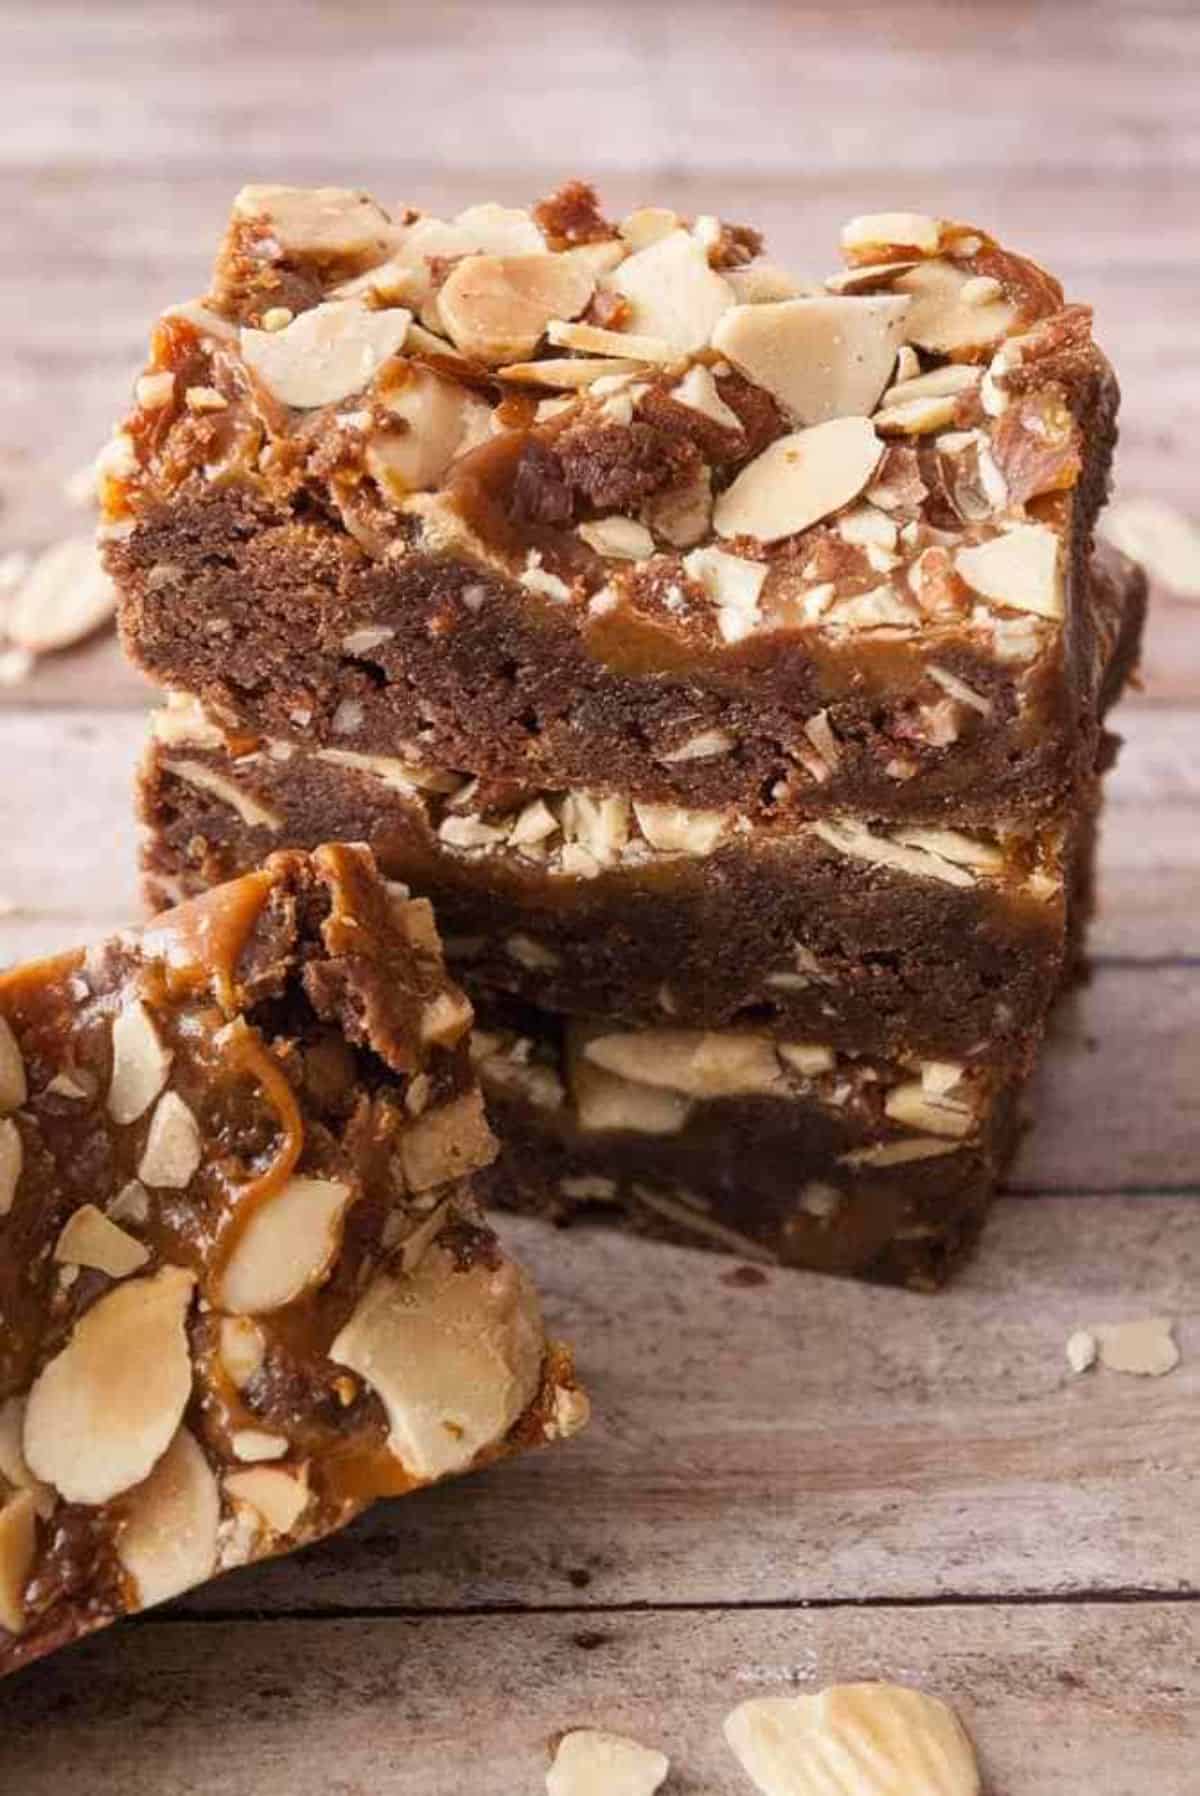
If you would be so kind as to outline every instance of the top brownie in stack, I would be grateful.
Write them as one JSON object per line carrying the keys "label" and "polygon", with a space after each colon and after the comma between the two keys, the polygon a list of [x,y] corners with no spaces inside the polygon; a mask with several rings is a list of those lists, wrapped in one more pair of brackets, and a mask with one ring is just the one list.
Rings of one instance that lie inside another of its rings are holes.
{"label": "top brownie in stack", "polygon": [[103,460],[104,529],[129,652],[157,681],[196,694],[223,719],[276,739],[394,756],[548,790],[609,789],[649,803],[735,810],[750,823],[841,817],[869,823],[983,823],[1053,814],[1095,759],[1097,650],[1086,563],[1113,445],[1116,387],[1082,306],[1066,306],[1057,281],[976,229],[907,213],[856,219],[843,232],[844,269],[822,283],[794,280],[761,260],[755,232],[648,208],[612,226],[577,184],[528,213],[484,204],[445,222],[406,211],[393,219],[363,193],[249,187],[238,197],[208,297],[163,316],[133,414]]}

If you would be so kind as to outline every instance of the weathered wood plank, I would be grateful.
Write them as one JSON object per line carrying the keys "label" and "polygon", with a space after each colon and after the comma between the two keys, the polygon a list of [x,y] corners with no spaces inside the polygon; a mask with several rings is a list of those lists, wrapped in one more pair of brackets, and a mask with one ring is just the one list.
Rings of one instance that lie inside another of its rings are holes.
{"label": "weathered wood plank", "polygon": [[[858,1600],[1200,1590],[1200,1532],[1188,1525],[1200,1448],[1200,1237],[1197,1201],[1179,1197],[1002,1199],[975,1262],[936,1299],[777,1270],[753,1288],[732,1281],[730,1260],[630,1239],[602,1226],[557,1233],[527,1219],[504,1218],[505,1235],[539,1281],[552,1329],[574,1339],[596,1408],[592,1427],[573,1442],[449,1487],[376,1509],[348,1532],[301,1557],[235,1574],[186,1600],[191,1610],[222,1614],[268,1611]],[[1105,1371],[1071,1377],[1063,1348],[1077,1325],[1157,1314],[1178,1317],[1183,1364],[1163,1380],[1140,1380]]]}
{"label": "weathered wood plank", "polygon": [[518,1616],[129,1627],[15,1678],[0,1690],[0,1778],[17,1796],[121,1796],[141,1786],[181,1796],[464,1796],[529,1796],[542,1787],[549,1737],[574,1724],[613,1726],[669,1753],[674,1769],[669,1788],[681,1796],[747,1796],[750,1786],[723,1742],[720,1726],[728,1709],[752,1694],[788,1694],[836,1681],[879,1677],[918,1683],[954,1702],[975,1740],[988,1789],[1004,1796],[1180,1796],[1194,1788],[1200,1620],[1196,1607],[1150,1603],[1136,1606],[954,1608],[668,1615]]}

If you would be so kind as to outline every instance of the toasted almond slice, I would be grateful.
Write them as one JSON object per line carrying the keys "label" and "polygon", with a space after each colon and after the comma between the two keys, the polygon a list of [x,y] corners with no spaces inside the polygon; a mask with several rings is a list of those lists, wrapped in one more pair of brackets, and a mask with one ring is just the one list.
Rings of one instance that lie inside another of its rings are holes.
{"label": "toasted almond slice", "polygon": [[117,1537],[116,1554],[135,1585],[137,1607],[143,1609],[167,1600],[211,1577],[216,1566],[220,1500],[216,1480],[202,1449],[188,1429],[181,1427],[148,1477],[128,1495],[123,1506],[126,1515]]}
{"label": "toasted almond slice", "polygon": [[728,816],[723,812],[691,809],[675,805],[634,800],[633,809],[641,832],[651,846],[663,852],[681,853],[702,858],[712,853],[726,832],[729,822]]}
{"label": "toasted almond slice", "polygon": [[1115,1324],[1093,1324],[1089,1330],[1096,1342],[1101,1364],[1109,1369],[1138,1376],[1164,1376],[1180,1363],[1180,1351],[1173,1334],[1174,1322],[1168,1317],[1155,1317]]}
{"label": "toasted almond slice", "polygon": [[713,346],[750,379],[770,392],[794,423],[817,424],[836,418],[864,415],[872,410],[892,375],[903,334],[909,299],[888,295],[864,297],[824,296],[729,308],[720,319],[712,335]]}
{"label": "toasted almond slice", "polygon": [[1050,528],[1040,524],[1020,524],[974,547],[958,549],[955,556],[955,569],[972,589],[993,602],[1051,619],[1061,619],[1064,611],[1059,538]]}
{"label": "toasted almond slice", "polygon": [[146,1185],[178,1189],[185,1188],[200,1164],[202,1148],[198,1126],[189,1107],[175,1091],[167,1091],[160,1099],[152,1117],[139,1169],[139,1177]]}
{"label": "toasted almond slice", "polygon": [[726,429],[741,434],[744,428],[738,414],[722,399],[711,370],[701,364],[696,364],[689,368],[683,380],[670,391],[669,397],[678,403],[705,416]]}
{"label": "toasted almond slice", "polygon": [[915,261],[897,260],[888,263],[859,264],[833,274],[826,278],[824,285],[825,290],[838,294],[854,294],[867,292],[891,285],[897,276],[915,266]]}
{"label": "toasted almond slice", "polygon": [[14,1034],[6,1018],[0,1012],[0,1115],[4,1115],[22,1106],[27,1099],[27,1082],[23,1058]]}
{"label": "toasted almond slice", "polygon": [[758,261],[741,267],[723,270],[723,277],[731,289],[737,304],[756,304],[790,299],[802,296],[819,294],[822,290],[820,283],[796,278],[786,270],[770,262]]}
{"label": "toasted almond slice", "polygon": [[110,1116],[119,1125],[131,1124],[144,1114],[165,1085],[172,1059],[171,1051],[164,1047],[153,1019],[141,1000],[133,999],[124,1005],[114,1020],[112,1028],[113,1067],[107,1105]]}
{"label": "toasted almond slice", "polygon": [[957,1140],[948,1140],[935,1136],[922,1136],[909,1139],[875,1144],[840,1155],[838,1162],[853,1168],[862,1167],[881,1168],[944,1156],[961,1150],[963,1144]]}
{"label": "toasted almond slice", "polygon": [[244,1428],[233,1431],[230,1437],[230,1445],[236,1458],[247,1463],[256,1463],[275,1460],[285,1456],[289,1448],[287,1437],[262,1429]]}
{"label": "toasted almond slice", "polygon": [[279,813],[262,803],[232,780],[201,761],[190,759],[164,759],[161,764],[164,770],[183,782],[211,795],[231,808],[247,826],[266,828],[274,833],[283,828],[283,819]]}
{"label": "toasted almond slice", "polygon": [[401,1162],[408,1188],[419,1193],[455,1178],[463,1177],[489,1163],[496,1156],[496,1143],[487,1125],[479,1092],[472,1089],[417,1117],[402,1135],[400,1145]]}
{"label": "toasted almond slice", "polygon": [[439,312],[453,341],[462,352],[493,367],[531,355],[552,320],[573,318],[586,307],[595,286],[590,276],[579,267],[549,253],[514,256],[468,256],[456,265],[439,291]]}
{"label": "toasted almond slice", "polygon": [[24,1455],[23,1444],[24,1420],[27,1400],[24,1394],[17,1394],[0,1401],[0,1493],[6,1484],[32,1493],[38,1514],[45,1518],[51,1514],[58,1499],[52,1488],[36,1479]]}
{"label": "toasted almond slice", "polygon": [[454,1254],[434,1242],[412,1270],[401,1277],[378,1276],[330,1347],[329,1358],[356,1371],[378,1394],[388,1417],[390,1450],[415,1480],[429,1480],[466,1467],[482,1450],[499,1443],[533,1400],[540,1379],[543,1340],[538,1300],[526,1275],[513,1262],[462,1268]]}
{"label": "toasted almond slice", "polygon": [[548,358],[538,361],[510,364],[497,369],[500,378],[526,385],[537,385],[555,389],[582,389],[601,379],[637,373],[644,365],[634,361],[609,358],[584,359],[568,358]]}
{"label": "toasted almond slice", "polygon": [[353,1189],[343,1182],[297,1175],[289,1179],[276,1194],[254,1209],[237,1238],[213,1295],[220,1307],[234,1313],[252,1315],[274,1310],[293,1301],[326,1276],[339,1248],[346,1208]]}
{"label": "toasted almond slice", "polygon": [[246,1315],[234,1315],[221,1318],[219,1330],[219,1356],[221,1367],[237,1390],[243,1390],[263,1367],[266,1355],[266,1340],[258,1324]]}
{"label": "toasted almond slice", "polygon": [[679,230],[681,221],[675,212],[666,208],[644,207],[635,210],[622,220],[618,227],[620,237],[630,252],[639,252]]}
{"label": "toasted almond slice", "polygon": [[655,554],[654,538],[646,526],[633,519],[617,514],[578,525],[578,535],[598,553],[605,556],[636,561],[644,560]]}
{"label": "toasted almond slice", "polygon": [[810,826],[813,833],[839,852],[875,865],[920,877],[932,878],[949,885],[967,887],[975,883],[973,875],[964,868],[924,849],[872,831],[855,818],[844,816],[819,820]]}
{"label": "toasted almond slice", "polygon": [[911,295],[913,303],[905,323],[905,337],[921,348],[943,354],[959,354],[980,351],[995,344],[1011,330],[1017,317],[1015,306],[1005,298],[978,303],[962,296],[972,278],[949,261],[935,260],[921,263],[897,279],[894,291]]}
{"label": "toasted almond slice", "polygon": [[494,255],[520,255],[545,253],[545,239],[530,213],[526,209],[505,207],[495,202],[483,202],[471,206],[459,212],[452,221],[455,228],[467,235],[474,251]]}
{"label": "toasted almond slice", "polygon": [[723,614],[730,611],[746,620],[748,630],[758,615],[759,598],[769,570],[764,564],[710,546],[693,550],[683,557],[683,568],[688,577],[702,586],[710,599],[718,608],[722,632],[729,640],[729,621]]}
{"label": "toasted almond slice", "polygon": [[1124,553],[1143,563],[1148,573],[1181,599],[1200,600],[1200,527],[1172,505],[1150,498],[1125,500],[1113,505],[1101,518],[1099,532]]}
{"label": "toasted almond slice", "polygon": [[833,1070],[836,1064],[836,1056],[831,1048],[818,1043],[778,1042],[775,1049],[784,1063],[803,1076],[809,1077]]}
{"label": "toasted almond slice", "polygon": [[464,445],[487,426],[491,410],[462,385],[421,366],[409,365],[407,379],[387,392],[384,402],[388,415],[398,420],[396,429],[372,430],[367,439],[365,459],[369,471],[387,496],[400,500],[415,491],[432,489]]}
{"label": "toasted almond slice", "polygon": [[939,221],[927,215],[899,212],[859,215],[848,221],[841,231],[841,247],[858,261],[873,252],[898,248],[915,250],[920,256],[935,255],[940,245],[941,229]]}
{"label": "toasted almond slice", "polygon": [[966,363],[949,363],[924,373],[898,381],[887,389],[882,397],[885,406],[897,405],[912,400],[961,394],[979,383],[982,371],[978,365]]}
{"label": "toasted almond slice", "polygon": [[920,1079],[904,1082],[888,1091],[884,1107],[888,1117],[906,1127],[932,1135],[960,1138],[970,1133],[974,1123],[974,1115],[969,1107],[929,1093]]}
{"label": "toasted almond slice", "polygon": [[678,359],[678,354],[671,344],[662,338],[606,329],[584,323],[554,320],[548,325],[546,333],[549,341],[556,346],[602,355],[622,357],[652,363],[668,363]]}
{"label": "toasted almond slice", "polygon": [[90,538],[69,538],[50,547],[37,560],[5,610],[4,631],[16,646],[36,654],[71,646],[90,635],[111,617],[115,608],[115,587],[101,564],[95,542]]}
{"label": "toasted almond slice", "polygon": [[944,429],[954,421],[958,401],[951,395],[920,397],[884,407],[872,415],[872,424],[884,436],[925,435]]}
{"label": "toasted almond slice", "polygon": [[630,327],[632,331],[665,340],[680,355],[689,355],[705,347],[720,316],[734,303],[732,288],[710,266],[704,249],[689,232],[677,229],[627,258],[611,275],[611,286],[627,300],[631,308]]}
{"label": "toasted almond slice", "polygon": [[627,1737],[604,1730],[575,1729],[562,1736],[546,1778],[547,1796],[654,1796],[668,1775],[670,1761],[663,1753],[643,1746]]}
{"label": "toasted almond slice", "polygon": [[869,419],[857,417],[837,419],[779,438],[743,469],[714,507],[714,523],[719,535],[730,537],[745,534],[767,543],[801,531],[857,498],[877,468],[884,447]]}
{"label": "toasted almond slice", "polygon": [[250,1469],[226,1474],[222,1485],[228,1495],[253,1507],[267,1526],[276,1534],[289,1536],[308,1505],[310,1494],[304,1470],[295,1472],[272,1466],[257,1466]]}
{"label": "toasted almond slice", "polygon": [[320,304],[303,313],[284,329],[271,332],[242,327],[240,338],[243,359],[277,401],[299,409],[313,409],[338,402],[367,388],[383,364],[402,349],[412,315],[403,307],[371,310],[355,300],[332,300]]}
{"label": "toasted almond slice", "polygon": [[703,1099],[745,1095],[782,1095],[786,1090],[773,1043],[767,1037],[732,1032],[677,1029],[648,1029],[605,1034],[588,1039],[581,1050],[585,1059],[633,1083],[674,1091],[684,1096]]}
{"label": "toasted almond slice", "polygon": [[960,679],[949,670],[931,663],[926,670],[929,676],[952,697],[985,716],[990,715],[993,708],[991,701]]}
{"label": "toasted almond slice", "polygon": [[121,1189],[109,1202],[106,1207],[107,1217],[116,1222],[132,1222],[140,1225],[148,1220],[150,1209],[149,1195],[138,1179],[131,1179],[124,1184]]}
{"label": "toasted almond slice", "polygon": [[384,211],[364,192],[334,187],[303,188],[280,185],[246,185],[236,195],[232,212],[237,219],[263,221],[269,228],[269,233],[290,257],[326,262],[332,259],[353,260],[373,254],[381,260],[393,228]]}
{"label": "toasted almond slice", "polygon": [[1005,868],[1004,852],[994,844],[948,828],[909,826],[895,829],[893,840],[959,865],[975,868],[988,873],[999,873]]}
{"label": "toasted almond slice", "polygon": [[23,1631],[26,1616],[25,1589],[33,1564],[36,1547],[36,1505],[33,1491],[19,1490],[0,1506],[0,1628],[15,1636]]}
{"label": "toasted almond slice", "polygon": [[53,1258],[56,1263],[93,1268],[115,1279],[123,1278],[145,1265],[150,1256],[144,1244],[115,1224],[96,1205],[86,1204],[72,1214],[59,1235],[53,1251]]}
{"label": "toasted almond slice", "polygon": [[20,1132],[15,1122],[10,1118],[0,1119],[0,1219],[8,1214],[12,1207],[23,1168],[23,1144]]}
{"label": "toasted almond slice", "polygon": [[175,1434],[191,1392],[192,1378],[185,1324],[195,1281],[191,1273],[169,1265],[151,1277],[132,1278],[115,1287],[83,1313],[66,1346],[43,1368],[29,1395],[24,1428],[24,1452],[34,1476],[54,1486],[68,1502],[100,1504],[145,1479]]}
{"label": "toasted almond slice", "polygon": [[732,1752],[763,1796],[979,1796],[980,1780],[972,1745],[954,1713],[943,1703],[915,1689],[883,1683],[835,1685],[814,1694],[753,1699],[740,1705],[726,1718],[724,1732]]}
{"label": "toasted almond slice", "polygon": [[691,1101],[676,1092],[634,1083],[577,1056],[570,1066],[569,1081],[577,1126],[584,1133],[623,1132],[656,1136],[677,1134],[684,1126],[693,1108]]}
{"label": "toasted almond slice", "polygon": [[731,752],[736,747],[736,739],[727,731],[719,726],[708,730],[697,732],[670,752],[661,754],[657,758],[664,764],[670,765],[697,760],[719,757]]}

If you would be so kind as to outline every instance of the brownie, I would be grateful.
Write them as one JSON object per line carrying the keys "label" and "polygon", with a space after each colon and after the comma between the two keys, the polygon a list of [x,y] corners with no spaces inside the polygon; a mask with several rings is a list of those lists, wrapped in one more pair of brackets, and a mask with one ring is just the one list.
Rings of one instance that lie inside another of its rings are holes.
{"label": "brownie", "polygon": [[[237,735],[179,696],[155,717],[139,783],[147,896],[154,909],[248,869],[279,844],[306,846],[337,836],[369,842],[384,869],[433,897],[452,959],[474,995],[507,993],[550,1010],[720,1028],[749,1023],[773,1033],[814,1034],[834,1046],[875,1054],[961,1055],[986,1040],[992,1060],[1020,1067],[1036,1046],[1048,997],[1061,978],[1075,920],[1068,896],[1096,795],[1032,827],[979,834],[841,818],[749,827],[734,811],[699,813],[591,793],[540,793],[507,781],[490,785],[404,759]],[[1096,679],[1103,710],[1115,699],[1136,658],[1146,591],[1141,573],[1111,555],[1093,565],[1093,605],[1106,653]]]}
{"label": "brownie", "polygon": [[937,1288],[974,1243],[1016,1141],[1021,1078],[985,1060],[890,1063],[833,1051],[821,1043],[773,1039],[754,1030],[704,1031],[667,1026],[637,1030],[502,1007],[484,1011],[473,1045],[489,1111],[504,1145],[501,1156],[481,1177],[487,1201],[566,1222],[578,1216],[614,1221],[643,1233],[740,1256],[929,1290]]}
{"label": "brownie", "polygon": [[1083,306],[1068,303],[1052,277],[973,227],[906,213],[854,219],[842,235],[844,269],[822,284],[792,280],[756,256],[755,234],[652,210],[609,224],[591,199],[586,239],[554,228],[578,207],[472,207],[453,220],[389,215],[360,192],[251,187],[238,196],[208,295],[163,316],[129,418],[103,459],[104,538],[128,652],[155,680],[200,698],[225,724],[268,739],[384,757],[409,749],[425,763],[539,791],[598,791],[691,810],[733,809],[753,823],[851,814],[884,822],[990,828],[1054,815],[1094,763],[1098,740],[1096,616],[1086,570],[1115,435],[1116,387]]}
{"label": "brownie", "polygon": [[546,1342],[534,1290],[480,1217],[471,1181],[495,1153],[469,1054],[471,1007],[445,970],[429,906],[383,881],[363,847],[275,855],[257,871],[106,943],[5,972],[0,985],[0,1674],[237,1565],[295,1548],[342,1526],[367,1505],[576,1428],[587,1414],[566,1349]]}

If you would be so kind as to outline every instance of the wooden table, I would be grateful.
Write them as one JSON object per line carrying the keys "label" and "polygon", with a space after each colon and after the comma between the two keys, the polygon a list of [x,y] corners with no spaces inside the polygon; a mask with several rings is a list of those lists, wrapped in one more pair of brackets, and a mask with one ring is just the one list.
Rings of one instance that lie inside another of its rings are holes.
{"label": "wooden table", "polygon": [[[727,1260],[590,1232],[506,1231],[543,1282],[552,1322],[574,1336],[597,1403],[594,1428],[577,1442],[438,1493],[385,1507],[307,1556],[242,1574],[11,1680],[0,1692],[0,1787],[7,1796],[393,1796],[534,1796],[549,1733],[580,1721],[619,1727],[672,1754],[674,1792],[749,1792],[719,1736],[724,1711],[743,1696],[869,1676],[915,1681],[954,1700],[974,1733],[995,1796],[1186,1796],[1200,1788],[1200,1530],[1195,1519],[1200,1430],[1200,917],[1200,611],[1159,596],[1146,657],[1146,690],[1121,713],[1128,744],[1112,784],[1092,984],[1062,1012],[1020,1166],[971,1269],[937,1300],[778,1272],[746,1289]],[[484,195],[525,201],[570,172],[594,173],[613,207],[654,196],[766,225],[777,254],[820,272],[841,216],[900,204],[976,218],[1048,261],[1091,300],[1126,389],[1120,483],[1195,507],[1200,371],[1196,318],[1199,15],[1189,1],[956,7],[919,0],[834,9],[728,4],[308,5],[47,0],[3,10],[10,80],[0,164],[8,247],[0,279],[0,483],[4,547],[33,546],[78,525],[59,490],[122,407],[150,319],[164,303],[198,289],[229,195],[243,178],[349,181],[441,209]],[[0,702],[1,958],[97,934],[135,913],[128,786],[148,695],[105,641],[47,663]],[[1067,1370],[1063,1344],[1076,1324],[1165,1313],[1178,1318],[1183,1365],[1161,1382]]]}

